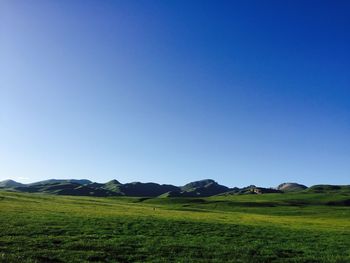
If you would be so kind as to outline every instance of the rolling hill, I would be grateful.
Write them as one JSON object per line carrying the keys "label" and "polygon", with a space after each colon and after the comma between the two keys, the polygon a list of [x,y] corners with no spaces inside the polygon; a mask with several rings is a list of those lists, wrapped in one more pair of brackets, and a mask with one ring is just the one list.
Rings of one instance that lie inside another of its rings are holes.
{"label": "rolling hill", "polygon": [[277,188],[277,190],[279,190],[285,192],[292,192],[301,191],[306,189],[308,188],[304,185],[296,183],[282,183],[284,184],[280,184]]}
{"label": "rolling hill", "polygon": [[24,184],[11,180],[7,180],[0,182],[0,189],[11,191],[34,193],[43,193],[59,195],[86,196],[106,197],[115,196],[144,197],[205,197],[216,196],[257,194],[284,193],[302,192],[307,193],[321,193],[344,192],[350,192],[350,185],[343,186],[333,185],[316,185],[308,188],[304,185],[296,183],[284,183],[275,188],[266,188],[253,185],[241,188],[237,187],[230,188],[226,186],[222,185],[211,179],[207,179],[191,182],[182,186],[176,186],[168,184],[159,184],[151,182],[146,183],[138,182],[126,183],[124,184],[115,179],[105,183],[99,183],[84,179],[51,179],[28,184]]}
{"label": "rolling hill", "polygon": [[226,192],[230,190],[231,189],[227,187],[219,184],[213,180],[211,179],[204,179],[206,180],[202,180],[189,183],[180,188],[176,190],[170,191],[162,195],[162,197],[194,197],[198,196],[203,197],[207,197],[215,195]]}
{"label": "rolling hill", "polygon": [[8,263],[29,262],[177,262],[187,263],[210,262],[216,263],[227,262],[271,263],[286,262],[295,263],[318,262],[323,263],[350,262],[350,211],[348,202],[350,194],[332,192],[328,193],[296,192],[277,194],[247,194],[209,197],[164,198],[122,197],[106,198],[36,194],[8,191],[0,191],[0,262]]}
{"label": "rolling hill", "polygon": [[3,180],[5,181],[1,181],[0,184],[0,188],[11,188],[24,186],[24,184],[19,183],[13,180]]}

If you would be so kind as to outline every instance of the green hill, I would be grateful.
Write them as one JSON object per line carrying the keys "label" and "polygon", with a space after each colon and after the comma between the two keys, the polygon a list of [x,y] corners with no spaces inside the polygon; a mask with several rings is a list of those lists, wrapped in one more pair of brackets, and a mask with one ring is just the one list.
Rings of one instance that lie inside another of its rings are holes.
{"label": "green hill", "polygon": [[[98,184],[99,186],[100,187],[109,191],[116,193],[118,195],[123,195],[123,193],[120,188],[120,187],[122,184],[118,181],[114,179],[104,184]],[[96,184],[98,183],[94,183],[94,186],[98,185]]]}
{"label": "green hill", "polygon": [[26,186],[22,186],[14,188],[14,190],[23,192],[36,193],[45,193],[61,195],[85,196],[99,196],[101,197],[106,196],[110,196],[114,195],[114,193],[105,189],[97,188],[90,187],[86,185],[82,185],[78,183],[68,182],[51,182],[49,183],[33,184]]}
{"label": "green hill", "polygon": [[230,191],[225,192],[219,195],[233,195],[250,194],[259,194],[282,193],[282,191],[276,189],[270,188],[268,188],[258,187],[254,185],[251,185],[246,187],[240,188],[236,187],[231,189]]}
{"label": "green hill", "polygon": [[308,191],[278,194],[246,194],[195,198],[189,197],[167,198],[113,197],[103,198],[22,193],[0,190],[0,262],[8,263],[27,262],[181,262],[185,263],[210,262],[216,263],[227,262],[254,262],[318,262],[323,263],[334,262],[350,262],[350,211],[348,206],[338,205],[342,201],[348,200],[350,195],[343,192],[315,193]]}
{"label": "green hill", "polygon": [[133,183],[128,183],[121,186],[121,191],[127,196],[142,196],[155,197],[170,191],[173,191],[178,189],[178,187],[171,185],[162,185],[154,183],[145,183],[135,182]]}
{"label": "green hill", "polygon": [[206,180],[195,181],[187,184],[180,188],[180,191],[176,191],[170,192],[167,194],[170,196],[174,196],[193,197],[199,196],[202,197],[206,197],[215,195],[226,192],[230,190],[231,189],[227,187],[219,184],[213,180],[211,179],[204,179]]}
{"label": "green hill", "polygon": [[0,184],[0,188],[11,188],[24,186],[24,184],[19,183],[13,180],[3,180],[5,181],[1,181]]}
{"label": "green hill", "polygon": [[191,182],[181,187],[167,184],[148,183],[136,182],[124,184],[115,179],[105,183],[98,183],[85,179],[51,179],[28,184],[22,184],[11,180],[7,180],[0,182],[0,188],[14,191],[34,193],[47,193],[59,195],[88,196],[96,196],[100,197],[117,196],[144,197],[160,197],[164,198],[179,197],[207,197],[219,195],[225,196],[234,195],[264,194],[301,192],[314,193],[350,193],[350,185],[315,185],[308,188],[303,185],[295,183],[285,183],[280,185],[276,188],[266,188],[253,185],[241,188],[236,187],[232,188],[222,185],[211,179],[202,180]]}
{"label": "green hill", "polygon": [[31,185],[29,186],[38,185],[46,185],[50,184],[65,183],[73,183],[81,185],[83,185],[93,183],[89,180],[85,179],[48,179],[50,180],[39,181],[28,185]]}
{"label": "green hill", "polygon": [[330,193],[335,192],[350,193],[350,185],[314,185],[307,189],[308,192],[319,193]]}
{"label": "green hill", "polygon": [[277,189],[278,190],[285,192],[291,192],[302,191],[308,188],[307,187],[307,186],[301,184],[295,183],[283,183],[278,186]]}

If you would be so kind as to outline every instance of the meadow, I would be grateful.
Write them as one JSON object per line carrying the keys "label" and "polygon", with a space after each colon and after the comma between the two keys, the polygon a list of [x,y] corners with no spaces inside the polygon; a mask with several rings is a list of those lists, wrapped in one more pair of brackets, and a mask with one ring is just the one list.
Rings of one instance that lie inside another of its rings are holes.
{"label": "meadow", "polygon": [[221,196],[206,198],[146,198],[114,197],[102,198],[61,196],[0,191],[0,262],[350,262],[350,209],[348,205],[349,193],[303,193]]}

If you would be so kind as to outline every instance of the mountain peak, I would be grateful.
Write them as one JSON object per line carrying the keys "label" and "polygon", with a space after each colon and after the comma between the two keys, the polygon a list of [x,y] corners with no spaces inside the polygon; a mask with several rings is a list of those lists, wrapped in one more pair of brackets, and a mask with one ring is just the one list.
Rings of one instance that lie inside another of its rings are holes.
{"label": "mountain peak", "polygon": [[191,188],[198,187],[203,187],[207,186],[211,184],[217,184],[217,182],[211,179],[204,179],[202,180],[194,181],[187,184],[182,187],[183,191],[184,190]]}
{"label": "mountain peak", "polygon": [[30,184],[31,185],[39,185],[50,184],[67,183],[73,183],[81,185],[83,185],[93,183],[89,180],[85,179],[49,179],[47,180],[41,181]]}
{"label": "mountain peak", "polygon": [[182,194],[186,195],[203,196],[209,196],[219,194],[225,192],[229,190],[229,188],[225,186],[219,184],[215,181],[211,179],[205,179],[203,180],[196,181],[186,184],[185,186],[181,187]]}
{"label": "mountain peak", "polygon": [[299,191],[304,190],[307,188],[305,185],[300,184],[296,183],[288,182],[287,183],[283,183],[278,186],[277,189],[278,190],[285,192]]}
{"label": "mountain peak", "polygon": [[113,184],[120,185],[121,184],[118,180],[114,179],[109,181],[105,184],[107,185],[108,184]]}
{"label": "mountain peak", "polygon": [[[149,197],[165,196],[172,197],[205,197],[224,194],[230,195],[233,194],[253,194],[276,193],[301,191],[307,188],[305,185],[289,182],[281,184],[276,188],[265,188],[252,185],[241,188],[236,187],[232,188],[222,185],[212,179],[204,179],[188,183],[181,187],[167,184],[160,184],[152,182],[133,182],[124,184],[115,179],[111,180],[106,183],[93,183],[89,180],[85,179],[51,179],[28,184],[22,184],[10,179],[0,182],[0,188],[24,192],[39,192],[55,194],[70,195],[112,196],[126,196]],[[309,190],[316,191],[327,191],[331,189],[340,189],[340,186],[321,186],[310,187]]]}
{"label": "mountain peak", "polygon": [[22,186],[24,185],[20,183],[10,179],[6,180],[0,182],[0,187],[7,187],[5,188],[18,187]]}

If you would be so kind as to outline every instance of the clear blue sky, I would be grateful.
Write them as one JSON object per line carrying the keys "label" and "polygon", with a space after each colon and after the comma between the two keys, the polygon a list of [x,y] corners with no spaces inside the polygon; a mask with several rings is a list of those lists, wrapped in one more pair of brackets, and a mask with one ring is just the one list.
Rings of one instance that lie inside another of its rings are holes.
{"label": "clear blue sky", "polygon": [[274,186],[286,181],[294,181],[310,185],[319,183],[350,184],[350,1],[161,1],[53,1],[41,0],[25,1],[1,0],[0,5],[0,180],[10,178],[23,182],[29,182],[51,178],[85,178],[102,183],[114,178],[124,182],[136,181],[181,184],[198,179],[211,178],[229,186],[244,186],[250,184]]}

